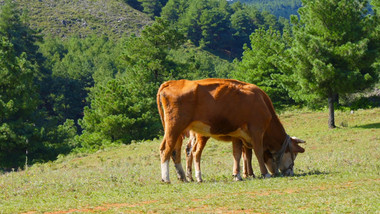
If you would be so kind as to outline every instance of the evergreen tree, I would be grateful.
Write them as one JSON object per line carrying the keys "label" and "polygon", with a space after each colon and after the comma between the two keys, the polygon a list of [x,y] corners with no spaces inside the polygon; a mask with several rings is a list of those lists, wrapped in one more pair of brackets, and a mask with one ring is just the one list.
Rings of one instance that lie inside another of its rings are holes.
{"label": "evergreen tree", "polygon": [[[372,17],[371,22],[369,22],[369,26],[372,27],[374,26],[374,29],[370,35],[369,35],[371,39],[371,44],[370,42],[369,47],[372,47],[373,53],[373,55],[377,57],[374,66],[379,72],[380,70],[380,51],[375,47],[380,47],[380,0],[372,0],[370,1],[372,6],[373,12],[374,13]],[[380,72],[377,74],[380,75]]]}
{"label": "evergreen tree", "polygon": [[36,140],[40,128],[36,125],[38,117],[38,110],[37,108],[40,103],[38,92],[35,82],[36,78],[40,76],[36,63],[36,47],[33,43],[37,38],[21,19],[21,14],[18,10],[14,2],[7,0],[4,5],[0,8],[0,167],[19,167],[25,159],[25,153],[27,149],[33,150],[39,147]]}
{"label": "evergreen tree", "polygon": [[169,77],[175,77],[179,71],[173,69],[174,64],[173,61],[168,58],[169,50],[178,48],[184,41],[184,36],[168,25],[168,22],[160,18],[157,18],[153,25],[148,27],[141,32],[141,37],[131,36],[126,43],[124,53],[123,52],[124,59],[128,66],[133,67],[139,67],[138,71],[139,71],[138,77],[141,82],[158,84],[157,86]]}
{"label": "evergreen tree", "polygon": [[242,4],[238,2],[230,4],[226,1],[212,0],[191,0],[187,1],[181,0],[169,0],[163,9],[161,14],[163,19],[167,20],[172,25],[176,26],[195,45],[228,59],[232,59],[241,56],[243,44],[250,43],[249,36],[256,29],[264,26],[266,30],[270,27],[276,30],[282,30],[282,23],[279,23],[274,15],[272,15],[267,12],[261,12],[255,7]]}
{"label": "evergreen tree", "polygon": [[168,0],[138,0],[143,8],[143,12],[147,14],[153,18],[156,16],[159,16],[161,12],[161,8],[166,4]]}
{"label": "evergreen tree", "polygon": [[25,157],[26,150],[37,147],[36,142],[34,139],[38,131],[35,125],[36,117],[35,113],[39,104],[39,99],[36,87],[34,83],[34,70],[30,63],[26,58],[26,54],[21,54],[20,57],[17,57],[12,43],[5,36],[0,36],[0,167],[17,167],[21,165]]}
{"label": "evergreen tree", "polygon": [[56,122],[46,113],[40,94],[41,90],[38,86],[46,80],[48,73],[41,73],[47,70],[41,66],[45,60],[38,51],[38,46],[34,43],[40,39],[34,31],[30,29],[26,23],[26,18],[17,8],[14,1],[6,1],[0,10],[0,117],[0,167],[9,169],[10,167],[17,168],[25,164],[26,154],[30,163],[42,160],[52,160],[60,153],[65,153],[69,151],[69,144],[73,145],[70,139],[76,131],[73,123],[69,121],[62,125],[58,126]]}
{"label": "evergreen tree", "polygon": [[173,25],[174,24],[177,22],[178,22],[179,18],[184,14],[187,9],[189,5],[189,1],[187,0],[169,0],[165,6],[165,7],[162,8],[161,17],[162,18],[165,20],[169,21],[169,23]]}
{"label": "evergreen tree", "polygon": [[328,124],[330,128],[335,128],[334,115],[334,104],[338,95],[350,93],[367,88],[377,81],[378,77],[378,72],[372,65],[374,60],[372,47],[369,47],[370,41],[368,36],[373,27],[368,25],[367,12],[367,0],[304,0],[304,6],[299,10],[300,18],[292,16],[293,29],[295,37],[291,52],[295,65],[293,78],[299,83],[299,87],[292,89],[297,91],[295,99],[306,100],[310,102],[317,99],[328,99],[329,119]]}
{"label": "evergreen tree", "polygon": [[84,113],[84,118],[80,121],[80,125],[84,130],[79,139],[83,147],[90,148],[98,148],[105,144],[115,142],[129,143],[133,140],[137,140],[150,139],[157,136],[161,127],[156,107],[155,96],[159,86],[163,81],[177,77],[181,71],[174,62],[169,57],[169,53],[170,49],[177,49],[183,42],[183,36],[169,27],[168,23],[159,18],[157,18],[153,25],[143,30],[140,37],[132,36],[127,40],[123,56],[126,68],[125,72],[119,74],[113,79],[97,85],[90,94],[91,108],[86,107]]}
{"label": "evergreen tree", "polygon": [[226,49],[226,48],[230,51],[232,36],[230,29],[230,18],[231,12],[229,5],[222,1],[213,0],[201,1],[197,0],[193,0],[189,2],[189,6],[184,14],[179,19],[178,25],[185,33],[188,39],[190,39],[194,44],[211,49],[211,50]]}
{"label": "evergreen tree", "polygon": [[261,28],[251,35],[251,48],[246,47],[244,53],[241,62],[237,62],[237,66],[236,70],[232,72],[232,77],[244,81],[256,84],[266,92],[272,100],[274,105],[278,107],[291,101],[287,92],[284,86],[283,81],[286,77],[282,70],[285,59],[286,51],[289,48],[283,38],[280,32],[272,29],[265,30]]}
{"label": "evergreen tree", "polygon": [[243,44],[249,44],[250,42],[249,37],[254,31],[257,27],[257,26],[252,23],[252,19],[250,18],[248,13],[247,10],[246,10],[242,8],[237,10],[230,16],[231,26],[233,30],[233,37],[236,42],[235,48],[239,49],[235,51],[242,52]]}
{"label": "evergreen tree", "polygon": [[15,52],[16,56],[20,56],[25,51],[27,58],[31,63],[35,64],[36,62],[40,63],[42,59],[38,54],[38,47],[35,43],[42,39],[27,25],[27,17],[21,13],[17,6],[15,2],[10,0],[6,0],[1,8],[0,17],[0,35],[7,37],[12,44]]}
{"label": "evergreen tree", "polygon": [[47,59],[43,65],[50,71],[42,85],[43,89],[42,93],[45,103],[45,107],[48,111],[49,115],[56,118],[61,125],[67,119],[72,119],[76,121],[83,117],[83,109],[87,104],[86,99],[88,95],[88,88],[91,88],[95,83],[105,81],[114,77],[114,75],[119,69],[118,56],[121,50],[115,43],[104,36],[100,37],[93,35],[83,39],[76,37],[70,38],[64,41],[54,38],[47,38],[40,46],[40,51]]}

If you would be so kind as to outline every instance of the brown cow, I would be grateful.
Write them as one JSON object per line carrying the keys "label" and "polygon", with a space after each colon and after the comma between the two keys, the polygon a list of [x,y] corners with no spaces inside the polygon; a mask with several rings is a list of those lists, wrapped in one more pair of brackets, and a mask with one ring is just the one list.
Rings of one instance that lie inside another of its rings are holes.
{"label": "brown cow", "polygon": [[169,175],[169,158],[172,156],[179,179],[186,180],[181,163],[182,134],[189,130],[192,130],[204,136],[211,137],[218,139],[240,139],[247,148],[253,149],[258,160],[261,173],[264,177],[270,177],[264,161],[264,151],[268,150],[273,157],[273,162],[272,167],[275,172],[278,167],[283,173],[292,174],[295,156],[298,152],[304,152],[304,149],[298,145],[299,141],[291,139],[286,133],[274,110],[273,106],[268,96],[259,88],[255,85],[234,80],[216,79],[206,79],[194,81],[184,80],[170,81],[163,83],[157,93],[157,102],[158,108],[165,132],[160,148],[162,180],[165,182],[170,182]]}

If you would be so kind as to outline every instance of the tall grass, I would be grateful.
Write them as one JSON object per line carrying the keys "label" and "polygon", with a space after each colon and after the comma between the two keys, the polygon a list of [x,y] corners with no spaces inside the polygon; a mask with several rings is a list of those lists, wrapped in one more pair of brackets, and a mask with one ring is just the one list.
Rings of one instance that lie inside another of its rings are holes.
{"label": "tall grass", "polygon": [[[205,183],[183,183],[175,179],[175,171],[172,162],[170,168],[172,184],[168,185],[160,183],[159,140],[136,143],[110,148],[90,155],[80,154],[63,157],[54,162],[32,166],[25,171],[5,173],[0,176],[0,213],[22,213],[26,212],[45,213],[99,212],[104,213],[143,212],[174,213],[193,212],[197,213],[208,212],[216,213],[233,212],[250,213],[254,212],[265,213],[305,213],[316,212],[339,213],[347,212],[354,213],[377,213],[380,208],[380,108],[369,110],[361,110],[354,112],[336,112],[336,125],[344,124],[334,130],[327,130],[327,112],[289,112],[281,114],[280,117],[288,133],[292,136],[296,136],[307,141],[305,153],[298,156],[295,165],[295,176],[266,179],[252,179],[241,182],[232,182],[232,143],[224,143],[211,140],[205,148],[202,158],[202,170]],[[256,158],[253,161],[255,173],[260,175]]]}

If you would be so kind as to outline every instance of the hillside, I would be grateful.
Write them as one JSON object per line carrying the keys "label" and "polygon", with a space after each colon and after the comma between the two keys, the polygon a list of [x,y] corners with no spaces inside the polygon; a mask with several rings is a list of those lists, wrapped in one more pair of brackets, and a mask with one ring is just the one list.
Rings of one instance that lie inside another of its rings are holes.
{"label": "hillside", "polygon": [[77,35],[81,37],[94,33],[99,34],[105,34],[112,37],[119,37],[125,34],[139,33],[144,26],[153,21],[145,14],[132,8],[127,4],[120,0],[66,0],[62,1],[48,0],[19,0],[19,5],[20,9],[27,11],[30,22],[32,28],[41,31],[43,35],[50,35],[64,37],[68,37],[71,35]]}
{"label": "hillside", "polygon": [[[295,163],[295,177],[279,177],[268,179],[254,179],[237,182],[232,181],[232,157],[231,144],[212,141],[207,144],[202,157],[202,172],[205,180],[203,184],[191,183],[181,183],[175,179],[175,172],[172,161],[169,166],[173,184],[165,185],[160,182],[159,140],[150,141],[108,148],[93,154],[72,154],[50,163],[35,165],[24,171],[0,174],[0,213],[70,213],[77,212],[118,213],[133,212],[184,213],[188,212],[203,213],[313,213],[317,212],[328,213],[375,213],[379,210],[380,172],[380,140],[379,136],[380,122],[380,108],[368,110],[361,110],[353,112],[337,112],[336,122],[341,127],[331,131],[326,128],[327,112],[289,112],[281,114],[280,117],[288,133],[306,140],[305,153],[299,155]],[[259,174],[257,161],[254,157],[253,162],[255,174]]]}

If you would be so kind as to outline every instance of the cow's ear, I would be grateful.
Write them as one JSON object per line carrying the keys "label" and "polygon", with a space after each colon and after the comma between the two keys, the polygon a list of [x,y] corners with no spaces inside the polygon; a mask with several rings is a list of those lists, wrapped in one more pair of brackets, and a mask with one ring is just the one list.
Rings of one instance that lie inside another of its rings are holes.
{"label": "cow's ear", "polygon": [[305,143],[307,142],[296,137],[291,137],[291,138],[293,141],[294,142],[298,144],[299,143]]}
{"label": "cow's ear", "polygon": [[293,141],[292,148],[293,152],[297,153],[301,153],[305,152],[305,149],[298,145],[300,143],[306,143],[306,141],[299,139],[295,137],[291,137],[292,143]]}
{"label": "cow's ear", "polygon": [[305,149],[300,146],[296,143],[295,142],[292,146],[292,149],[294,153],[301,153],[305,152]]}

